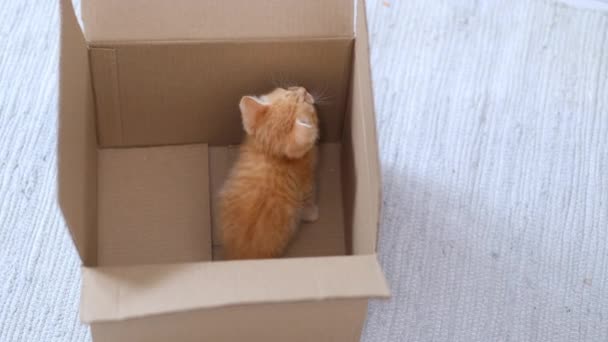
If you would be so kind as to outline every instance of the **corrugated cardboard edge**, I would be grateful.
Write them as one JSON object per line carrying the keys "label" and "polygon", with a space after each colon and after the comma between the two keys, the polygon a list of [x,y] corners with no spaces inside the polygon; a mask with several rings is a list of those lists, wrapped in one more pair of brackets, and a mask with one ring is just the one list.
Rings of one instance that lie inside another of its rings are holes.
{"label": "corrugated cardboard edge", "polygon": [[87,323],[121,320],[175,312],[243,305],[355,298],[383,298],[390,294],[375,254],[371,255],[240,261],[234,262],[207,262],[149,266],[83,268],[83,280],[81,310],[81,319]]}
{"label": "corrugated cardboard edge", "polygon": [[258,342],[280,341],[285,342],[359,342],[367,311],[368,299],[353,298],[318,301],[286,302],[280,303],[232,306],[210,310],[197,310],[151,316],[135,319],[107,322],[99,322],[91,324],[91,334],[95,342],[165,342],[169,341],[184,342],[233,342],[237,341]]}
{"label": "corrugated cardboard edge", "polygon": [[82,261],[86,265],[96,264],[97,246],[96,235],[97,193],[96,182],[97,174],[97,145],[94,119],[94,102],[90,78],[87,47],[70,0],[61,0],[61,39],[59,97],[58,170],[58,201],[75,245]]}
{"label": "corrugated cardboard edge", "polygon": [[363,65],[363,76],[360,72],[355,74],[359,77],[364,77],[364,80],[354,80],[364,86],[359,94],[353,94],[360,97],[364,100],[365,112],[369,114],[364,117],[366,130],[366,136],[367,156],[375,162],[370,164],[370,176],[369,180],[371,189],[377,189],[375,196],[377,201],[376,206],[376,211],[377,215],[375,223],[377,228],[376,241],[376,251],[379,239],[380,223],[382,204],[382,184],[379,153],[379,149],[377,133],[375,107],[374,103],[373,80],[371,72],[370,56],[369,37],[365,1],[363,0],[357,0],[357,4],[355,30],[356,41],[355,46],[357,58]]}
{"label": "corrugated cardboard edge", "polygon": [[349,96],[347,115],[344,120],[342,161],[343,165],[342,173],[344,206],[347,243],[349,247],[349,253],[360,254],[368,254],[377,252],[381,205],[381,191],[380,168],[373,97],[369,59],[369,50],[364,1],[358,1],[356,29],[356,37],[354,47],[354,57]]}

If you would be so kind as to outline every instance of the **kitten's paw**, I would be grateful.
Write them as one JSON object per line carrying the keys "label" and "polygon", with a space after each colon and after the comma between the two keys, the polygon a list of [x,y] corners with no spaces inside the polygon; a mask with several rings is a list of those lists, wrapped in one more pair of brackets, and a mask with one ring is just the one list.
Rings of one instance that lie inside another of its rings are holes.
{"label": "kitten's paw", "polygon": [[319,209],[317,205],[311,205],[306,207],[302,209],[301,217],[302,221],[307,222],[314,222],[318,220],[319,216]]}

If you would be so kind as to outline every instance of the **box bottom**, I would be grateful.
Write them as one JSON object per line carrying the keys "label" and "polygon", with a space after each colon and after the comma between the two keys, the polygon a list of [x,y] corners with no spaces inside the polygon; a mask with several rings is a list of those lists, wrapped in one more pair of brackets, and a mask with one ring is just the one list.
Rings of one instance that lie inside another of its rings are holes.
{"label": "box bottom", "polygon": [[[116,266],[221,260],[223,255],[214,213],[217,206],[217,194],[238,155],[238,147],[209,147],[205,144],[135,148],[103,149],[99,150],[98,169],[98,266]],[[303,223],[286,253],[286,257],[299,257],[345,255],[345,247],[340,170],[340,144],[322,144],[319,149],[319,160],[317,179],[317,200],[320,212],[320,219],[313,223]]]}

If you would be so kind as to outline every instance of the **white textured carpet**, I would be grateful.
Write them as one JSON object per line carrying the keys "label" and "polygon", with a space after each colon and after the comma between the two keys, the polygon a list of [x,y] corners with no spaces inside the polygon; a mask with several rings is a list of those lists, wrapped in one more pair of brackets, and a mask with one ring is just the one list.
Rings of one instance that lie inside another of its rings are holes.
{"label": "white textured carpet", "polygon": [[[368,2],[372,40],[372,56],[384,183],[384,208],[380,248],[381,260],[394,293],[391,301],[371,303],[364,341],[608,341],[608,15],[597,11],[576,9],[547,0],[411,0],[373,1]],[[0,0],[0,342],[90,341],[89,330],[78,322],[79,263],[55,202],[58,9],[54,0]]]}

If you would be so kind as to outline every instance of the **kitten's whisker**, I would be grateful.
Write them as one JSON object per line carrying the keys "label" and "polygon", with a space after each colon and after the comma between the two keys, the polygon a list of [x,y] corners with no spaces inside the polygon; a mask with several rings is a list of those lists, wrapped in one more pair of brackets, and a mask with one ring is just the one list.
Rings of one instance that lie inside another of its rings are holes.
{"label": "kitten's whisker", "polygon": [[327,92],[329,88],[328,84],[326,83],[325,82],[322,88],[313,89],[311,92],[311,94],[315,100],[315,102],[319,101],[321,102],[328,98],[327,93]]}
{"label": "kitten's whisker", "polygon": [[286,90],[288,88],[297,86],[297,84],[293,79],[289,78],[288,80],[287,78],[286,88],[285,86]]}
{"label": "kitten's whisker", "polygon": [[310,92],[314,99],[316,105],[322,105],[331,104],[333,101],[333,96],[332,96],[327,93],[329,89],[329,87],[327,83],[325,83],[323,87],[323,88],[318,89],[320,88],[315,89]]}
{"label": "kitten's whisker", "polygon": [[286,80],[286,75],[281,72],[279,72],[278,75],[278,77],[276,85],[277,88],[285,88]]}
{"label": "kitten's whisker", "polygon": [[318,101],[315,101],[315,105],[321,106],[330,105],[332,104],[332,101],[322,100]]}
{"label": "kitten's whisker", "polygon": [[324,96],[327,92],[329,87],[327,83],[324,83],[323,87],[317,90],[317,95],[318,93],[321,97]]}
{"label": "kitten's whisker", "polygon": [[279,86],[279,84],[274,73],[273,75],[272,73],[271,78],[271,83],[274,88],[280,87]]}
{"label": "kitten's whisker", "polygon": [[317,100],[322,98],[322,94],[320,93],[316,90],[312,90],[309,92],[315,101],[317,101]]}

